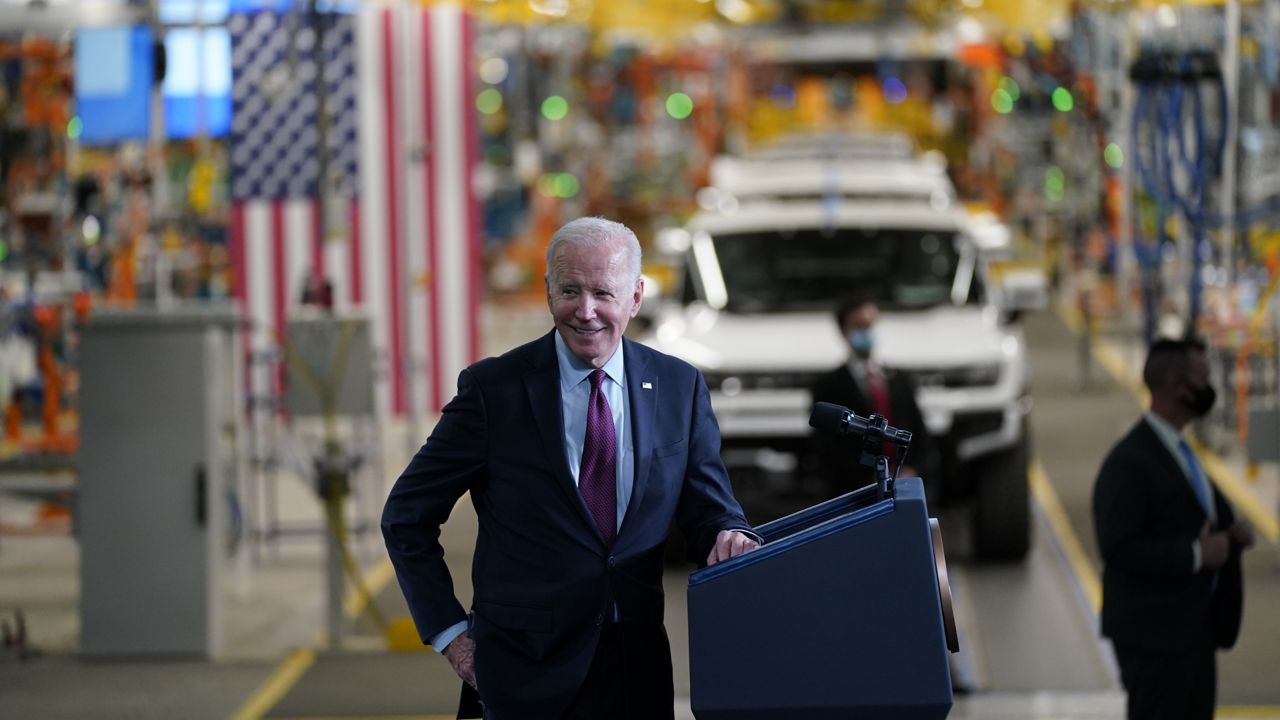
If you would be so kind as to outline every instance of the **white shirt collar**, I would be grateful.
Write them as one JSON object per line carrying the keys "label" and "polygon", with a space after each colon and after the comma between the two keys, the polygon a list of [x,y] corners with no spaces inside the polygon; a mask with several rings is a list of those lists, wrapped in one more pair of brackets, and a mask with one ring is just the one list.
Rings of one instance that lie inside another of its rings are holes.
{"label": "white shirt collar", "polygon": [[851,374],[860,380],[866,377],[869,372],[881,378],[885,377],[885,373],[881,367],[871,359],[864,359],[855,354],[851,354],[848,365]]}
{"label": "white shirt collar", "polygon": [[[595,369],[570,350],[557,329],[554,333],[555,346],[561,381],[562,392],[566,392],[580,383]],[[617,349],[601,369],[620,387],[625,387],[625,373],[623,343],[620,339]]]}
{"label": "white shirt collar", "polygon": [[1178,443],[1182,440],[1182,434],[1166,420],[1153,412],[1148,411],[1143,415],[1147,421],[1160,436],[1169,444],[1176,447]]}
{"label": "white shirt collar", "polygon": [[1153,412],[1147,411],[1144,415],[1145,419],[1165,445],[1178,461],[1181,466],[1184,462],[1179,447],[1184,440],[1182,434],[1166,420]]}

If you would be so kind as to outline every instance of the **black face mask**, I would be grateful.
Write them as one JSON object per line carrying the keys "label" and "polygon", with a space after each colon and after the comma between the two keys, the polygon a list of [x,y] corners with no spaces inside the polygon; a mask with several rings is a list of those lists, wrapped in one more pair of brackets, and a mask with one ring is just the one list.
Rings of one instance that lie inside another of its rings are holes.
{"label": "black face mask", "polygon": [[1211,384],[1207,384],[1198,388],[1193,388],[1190,399],[1183,401],[1194,417],[1198,418],[1206,416],[1213,406],[1216,400],[1216,392]]}

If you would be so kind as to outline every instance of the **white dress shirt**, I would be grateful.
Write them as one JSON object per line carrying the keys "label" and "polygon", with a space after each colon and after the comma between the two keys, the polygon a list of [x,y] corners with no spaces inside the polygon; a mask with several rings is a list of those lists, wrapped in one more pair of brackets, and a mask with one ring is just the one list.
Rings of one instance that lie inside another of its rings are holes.
{"label": "white dress shirt", "polygon": [[[578,483],[582,456],[591,386],[588,376],[595,369],[572,353],[567,346],[560,334],[555,332],[555,345],[560,374],[560,386],[566,457],[574,483]],[[629,503],[634,480],[634,455],[632,437],[630,430],[630,408],[626,390],[623,346],[620,342],[615,352],[602,368],[607,376],[601,385],[613,416],[618,454],[616,465],[617,477],[617,513],[615,529],[619,529]]]}

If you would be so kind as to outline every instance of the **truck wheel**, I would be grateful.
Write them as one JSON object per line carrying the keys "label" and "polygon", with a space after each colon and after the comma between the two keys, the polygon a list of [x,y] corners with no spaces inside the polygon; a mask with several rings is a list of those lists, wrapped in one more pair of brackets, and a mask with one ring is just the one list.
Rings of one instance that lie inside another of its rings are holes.
{"label": "truck wheel", "polygon": [[979,464],[975,498],[973,534],[976,553],[982,559],[1000,561],[1015,561],[1023,559],[1029,551],[1031,530],[1029,487],[1027,475],[1028,458],[1026,434],[1013,448],[994,455]]}

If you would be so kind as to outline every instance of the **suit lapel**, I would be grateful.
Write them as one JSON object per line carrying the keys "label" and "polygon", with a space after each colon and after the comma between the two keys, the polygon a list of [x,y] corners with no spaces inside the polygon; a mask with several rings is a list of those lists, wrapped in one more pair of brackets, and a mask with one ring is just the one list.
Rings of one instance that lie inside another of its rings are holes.
{"label": "suit lapel", "polygon": [[636,523],[631,519],[639,514],[639,508],[647,486],[652,456],[654,437],[653,427],[657,393],[663,389],[649,367],[648,357],[642,347],[624,338],[625,370],[634,456],[634,474],[632,491],[627,512],[623,519],[618,542],[622,541],[629,526]]}
{"label": "suit lapel", "polygon": [[871,403],[870,398],[864,392],[862,386],[863,379],[857,378],[854,373],[851,365],[847,361],[844,367],[844,376],[847,380],[850,396],[854,399],[854,403],[850,406],[850,410],[857,412],[862,408],[871,408]]}
{"label": "suit lapel", "polygon": [[554,335],[549,333],[537,346],[531,360],[532,365],[523,377],[535,423],[557,484],[566,495],[567,501],[576,508],[588,531],[600,542],[599,532],[573,480],[565,453],[564,437],[565,433],[560,392],[559,368],[555,353]]}

